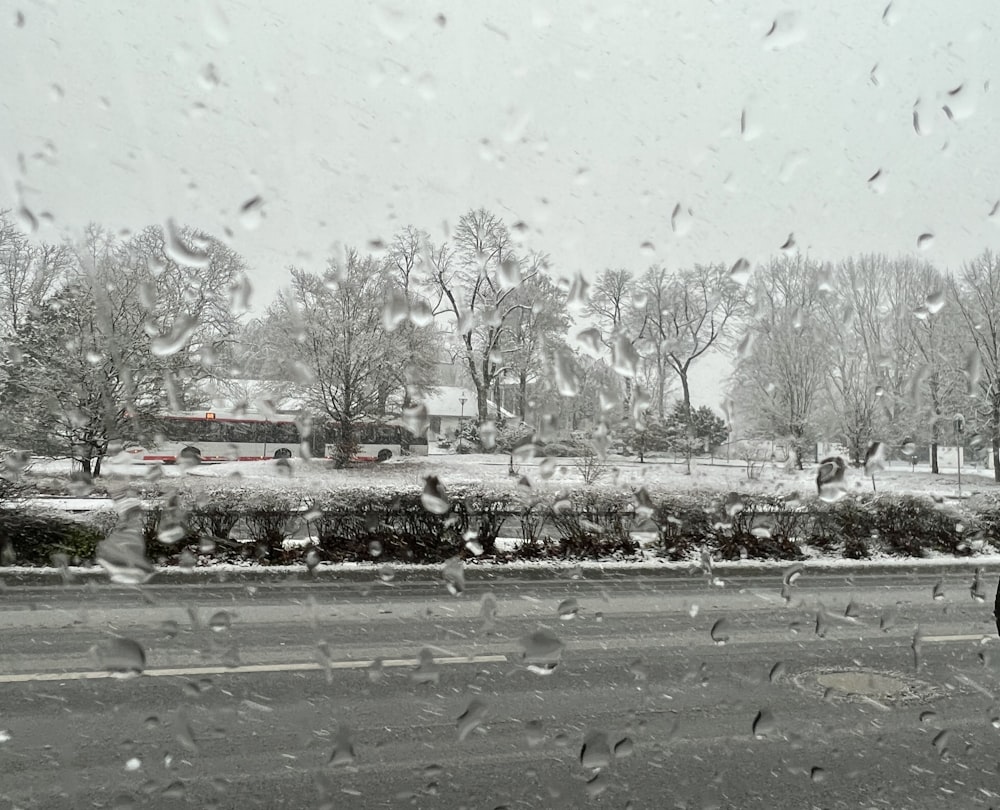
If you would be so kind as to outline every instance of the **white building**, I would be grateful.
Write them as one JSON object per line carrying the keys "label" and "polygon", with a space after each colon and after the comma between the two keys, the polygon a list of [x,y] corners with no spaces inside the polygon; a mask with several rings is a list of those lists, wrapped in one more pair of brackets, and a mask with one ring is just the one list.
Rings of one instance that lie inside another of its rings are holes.
{"label": "white building", "polygon": [[[473,419],[477,416],[476,390],[460,386],[437,386],[423,400],[429,419],[428,441],[433,442],[443,439],[454,439],[462,418]],[[488,400],[488,415],[493,418],[497,412],[496,404]],[[504,419],[514,418],[514,414],[502,408],[499,412]]]}

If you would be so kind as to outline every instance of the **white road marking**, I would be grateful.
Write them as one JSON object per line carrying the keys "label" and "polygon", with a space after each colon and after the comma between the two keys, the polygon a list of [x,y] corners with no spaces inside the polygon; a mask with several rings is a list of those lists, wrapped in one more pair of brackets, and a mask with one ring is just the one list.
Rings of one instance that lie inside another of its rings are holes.
{"label": "white road marking", "polygon": [[967,641],[977,641],[982,642],[992,637],[985,634],[969,634],[967,635],[952,635],[930,636],[918,636],[920,641],[925,643]]}
{"label": "white road marking", "polygon": [[[216,666],[148,669],[143,671],[142,675],[152,677],[193,676],[279,672],[312,671],[325,669],[338,670],[370,668],[375,664],[374,660],[338,661],[325,664],[314,662],[244,665],[232,667]],[[123,674],[104,671],[78,671],[61,673],[25,673],[0,675],[0,683],[17,683],[42,681],[91,680],[109,678],[122,678]],[[458,656],[434,659],[434,664],[445,665],[488,663],[501,663],[509,660],[503,655],[481,655],[477,656]],[[382,667],[413,667],[421,663],[415,659],[385,659],[380,662]]]}

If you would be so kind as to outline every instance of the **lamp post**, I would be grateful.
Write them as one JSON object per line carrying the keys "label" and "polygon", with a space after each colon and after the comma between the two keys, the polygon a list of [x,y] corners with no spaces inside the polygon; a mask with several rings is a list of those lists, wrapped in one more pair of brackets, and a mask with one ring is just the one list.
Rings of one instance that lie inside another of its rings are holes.
{"label": "lamp post", "polygon": [[956,441],[958,494],[961,498],[961,479],[962,457],[962,435],[964,431],[964,415],[960,413],[956,413],[954,419],[954,426]]}
{"label": "lamp post", "polygon": [[459,434],[458,449],[459,453],[461,453],[463,448],[462,439],[462,432],[464,420],[464,407],[467,400],[464,391],[463,391],[459,399],[461,411],[460,412]]}

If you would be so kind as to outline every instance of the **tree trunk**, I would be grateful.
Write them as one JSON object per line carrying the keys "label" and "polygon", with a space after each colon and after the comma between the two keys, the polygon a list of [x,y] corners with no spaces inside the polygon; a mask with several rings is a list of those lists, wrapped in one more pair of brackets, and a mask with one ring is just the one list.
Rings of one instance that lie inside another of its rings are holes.
{"label": "tree trunk", "polygon": [[685,439],[684,445],[687,470],[687,474],[691,474],[692,447],[693,439],[693,429],[691,417],[691,411],[689,383],[686,371],[679,374],[682,387],[683,405],[684,409]]}
{"label": "tree trunk", "polygon": [[[99,455],[96,459],[94,463],[93,470],[93,477],[100,477],[101,473],[102,463],[103,459],[103,455]],[[89,464],[89,458],[88,461]]]}
{"label": "tree trunk", "polygon": [[995,393],[991,398],[991,420],[992,442],[993,469],[995,482],[1000,483],[1000,394]]}
{"label": "tree trunk", "polygon": [[527,395],[526,391],[527,385],[527,373],[520,372],[518,382],[518,414],[521,421],[527,423]]}
{"label": "tree trunk", "polygon": [[932,474],[939,474],[938,451],[938,444],[935,438],[932,442],[930,448],[930,461]]}

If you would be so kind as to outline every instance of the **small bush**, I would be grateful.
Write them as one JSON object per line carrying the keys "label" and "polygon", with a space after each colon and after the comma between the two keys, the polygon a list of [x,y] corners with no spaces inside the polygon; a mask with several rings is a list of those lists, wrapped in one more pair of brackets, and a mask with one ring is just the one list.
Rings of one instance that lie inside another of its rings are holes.
{"label": "small bush", "polygon": [[47,565],[53,564],[53,554],[65,555],[74,564],[84,563],[93,559],[98,544],[105,536],[88,524],[63,514],[23,509],[1,509],[0,514],[0,537],[3,545],[2,554],[3,561],[8,564]]}
{"label": "small bush", "polygon": [[657,546],[659,553],[672,560],[686,559],[695,551],[711,541],[715,535],[713,514],[715,508],[709,505],[708,497],[699,495],[685,496],[671,495],[659,498],[653,516],[653,520],[657,528]]}
{"label": "small bush", "polygon": [[848,497],[831,504],[819,502],[812,507],[811,520],[808,527],[807,540],[810,544],[824,550],[836,549],[839,545],[843,557],[850,559],[861,559],[870,557],[872,543],[876,534],[876,522],[874,513],[869,502]]}
{"label": "small bush", "polygon": [[802,555],[797,542],[808,518],[804,513],[789,508],[784,499],[771,496],[743,495],[740,509],[720,507],[721,520],[716,525],[717,530],[714,540],[714,549],[722,559],[738,559],[744,556],[757,559],[799,559]]}
{"label": "small bush", "polygon": [[896,498],[880,498],[872,504],[878,538],[885,544],[888,551],[909,556],[925,556],[927,551],[936,550],[951,554],[968,553],[968,548],[963,542],[962,533],[955,529],[961,518],[949,509],[936,507],[925,499],[913,496],[904,496]]}
{"label": "small bush", "polygon": [[254,553],[259,560],[273,562],[283,562],[287,556],[284,547],[284,542],[294,530],[294,518],[298,517],[300,505],[299,500],[279,493],[262,493],[256,497],[254,507],[248,510],[243,518],[249,539],[254,542]]}
{"label": "small bush", "polygon": [[560,555],[565,557],[595,559],[610,556],[633,556],[638,550],[638,545],[631,535],[630,530],[634,513],[630,496],[620,493],[598,493],[585,491],[556,501],[551,508],[549,522],[559,533],[557,540]]}

